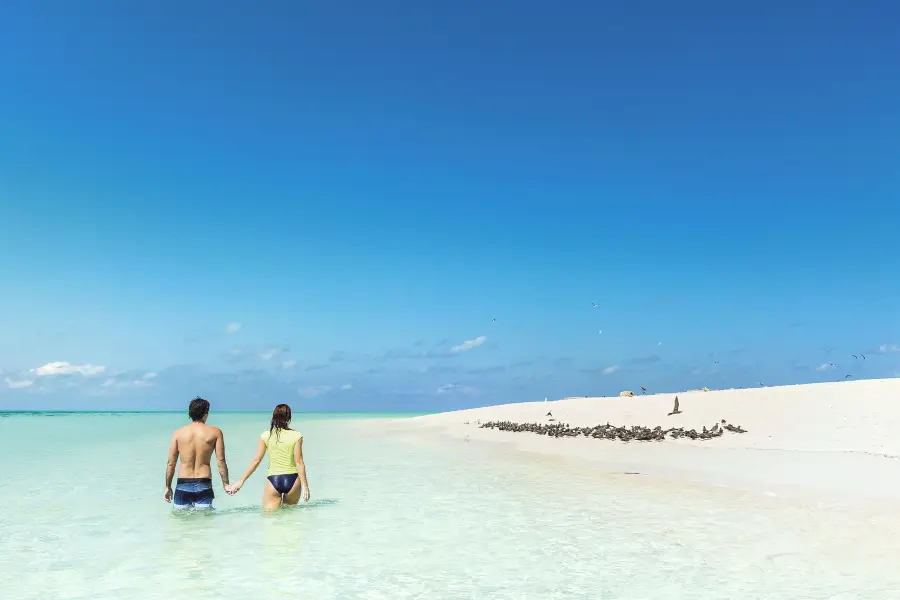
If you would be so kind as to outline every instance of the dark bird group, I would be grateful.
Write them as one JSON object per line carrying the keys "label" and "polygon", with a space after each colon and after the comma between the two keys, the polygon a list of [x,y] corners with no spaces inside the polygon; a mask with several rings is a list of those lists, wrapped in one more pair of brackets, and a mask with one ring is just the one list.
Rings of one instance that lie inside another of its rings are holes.
{"label": "dark bird group", "polygon": [[682,427],[665,429],[660,426],[651,429],[643,426],[617,427],[610,424],[587,427],[571,427],[564,423],[544,424],[525,424],[506,421],[494,421],[483,423],[480,427],[512,432],[527,432],[559,438],[564,437],[589,437],[597,439],[617,440],[626,442],[633,441],[664,441],[667,436],[674,439],[687,438],[694,440],[707,440],[722,436],[726,430],[733,433],[743,433],[747,431],[741,427],[729,424],[723,419],[720,423],[714,424],[712,428],[703,427],[701,432],[691,429],[687,430]]}

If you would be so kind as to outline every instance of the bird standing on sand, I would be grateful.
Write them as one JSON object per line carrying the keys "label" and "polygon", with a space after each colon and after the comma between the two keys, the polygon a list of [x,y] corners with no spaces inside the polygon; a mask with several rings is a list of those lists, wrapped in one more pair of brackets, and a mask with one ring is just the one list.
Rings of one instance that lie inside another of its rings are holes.
{"label": "bird standing on sand", "polygon": [[677,396],[676,395],[674,402],[673,411],[669,413],[668,414],[667,416],[678,414],[682,411],[679,410],[679,401]]}
{"label": "bird standing on sand", "polygon": [[548,413],[544,416],[551,417],[552,417],[552,411],[548,411]]}

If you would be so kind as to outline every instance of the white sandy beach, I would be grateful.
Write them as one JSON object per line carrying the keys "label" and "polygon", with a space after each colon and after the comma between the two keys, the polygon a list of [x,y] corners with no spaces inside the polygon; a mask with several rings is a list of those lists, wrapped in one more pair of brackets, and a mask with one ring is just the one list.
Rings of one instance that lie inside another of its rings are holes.
{"label": "white sandy beach", "polygon": [[[681,392],[629,397],[571,398],[553,401],[509,404],[396,420],[391,429],[398,433],[432,435],[436,432],[449,441],[470,443],[499,442],[533,457],[534,453],[593,462],[609,472],[638,472],[645,475],[724,485],[779,495],[811,495],[822,500],[892,502],[900,499],[900,378],[734,390]],[[558,422],[574,426],[591,426],[602,424],[697,428],[710,427],[723,419],[748,431],[742,434],[727,432],[721,437],[709,440],[678,439],[659,442],[624,442],[585,438],[553,438],[526,432],[507,432],[479,428],[478,422],[509,421],[520,423],[548,423],[548,410]],[[680,401],[681,414],[669,416],[676,394]]]}

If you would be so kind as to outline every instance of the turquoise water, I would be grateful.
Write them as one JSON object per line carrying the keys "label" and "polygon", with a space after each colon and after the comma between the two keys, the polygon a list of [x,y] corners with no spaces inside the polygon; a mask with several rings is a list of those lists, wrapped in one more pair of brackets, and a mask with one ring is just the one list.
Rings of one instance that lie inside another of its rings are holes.
{"label": "turquoise water", "polygon": [[[0,599],[71,598],[193,598],[438,599],[766,599],[897,599],[900,595],[897,541],[900,531],[894,519],[832,506],[804,506],[779,499],[712,487],[667,484],[639,476],[602,474],[588,465],[515,454],[463,442],[418,444],[378,437],[378,426],[325,416],[295,416],[295,426],[304,432],[312,500],[308,505],[264,516],[259,508],[264,473],[260,470],[237,496],[227,497],[216,480],[216,514],[176,515],[162,499],[167,444],[172,429],[184,422],[183,414],[6,414],[0,420],[0,455],[4,456],[0,504]],[[246,466],[266,421],[266,414],[215,414],[209,422],[224,428],[230,473],[236,479]]]}

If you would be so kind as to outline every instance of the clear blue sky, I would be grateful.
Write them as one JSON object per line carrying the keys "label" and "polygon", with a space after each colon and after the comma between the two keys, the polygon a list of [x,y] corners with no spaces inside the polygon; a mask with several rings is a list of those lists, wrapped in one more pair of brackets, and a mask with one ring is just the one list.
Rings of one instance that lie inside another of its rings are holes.
{"label": "clear blue sky", "polygon": [[893,2],[620,2],[268,2],[239,6],[218,2],[0,2],[0,408],[182,408],[197,393],[221,408],[267,409],[278,401],[309,410],[430,410],[636,389],[667,390],[892,376],[900,372],[900,284],[897,256],[900,211],[897,142],[900,137],[900,4]]}

